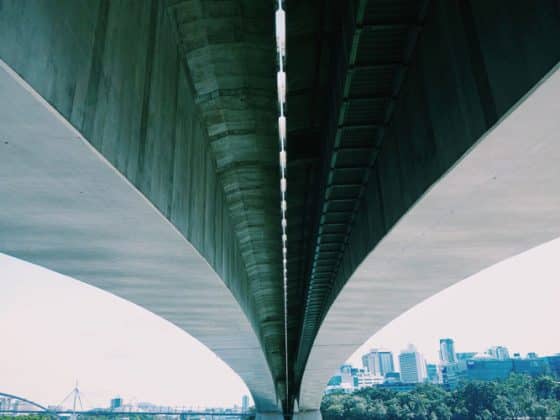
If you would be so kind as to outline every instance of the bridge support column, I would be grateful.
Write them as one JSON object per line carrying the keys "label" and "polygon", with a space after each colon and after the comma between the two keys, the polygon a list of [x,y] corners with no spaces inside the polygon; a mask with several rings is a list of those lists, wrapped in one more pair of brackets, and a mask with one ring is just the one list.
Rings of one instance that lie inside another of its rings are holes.
{"label": "bridge support column", "polygon": [[281,413],[277,412],[269,412],[261,413],[257,412],[256,415],[256,420],[284,420],[284,416]]}
{"label": "bridge support column", "polygon": [[322,416],[320,410],[314,410],[310,411],[304,411],[298,412],[293,414],[292,420],[322,420]]}

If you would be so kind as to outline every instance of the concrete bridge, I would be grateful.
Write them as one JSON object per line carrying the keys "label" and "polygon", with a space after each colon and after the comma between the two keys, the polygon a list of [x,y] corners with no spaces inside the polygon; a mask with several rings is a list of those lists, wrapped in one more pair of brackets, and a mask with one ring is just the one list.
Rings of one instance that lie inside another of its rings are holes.
{"label": "concrete bridge", "polygon": [[379,328],[415,304],[479,270],[560,235],[559,130],[560,116],[560,9],[557,1],[287,0],[288,146],[288,283],[286,328],[283,304],[274,29],[274,2],[255,0],[0,0],[0,251],[87,282],[140,305],[183,328],[215,352],[241,376],[251,390],[260,418],[317,418],[323,388],[336,367]]}

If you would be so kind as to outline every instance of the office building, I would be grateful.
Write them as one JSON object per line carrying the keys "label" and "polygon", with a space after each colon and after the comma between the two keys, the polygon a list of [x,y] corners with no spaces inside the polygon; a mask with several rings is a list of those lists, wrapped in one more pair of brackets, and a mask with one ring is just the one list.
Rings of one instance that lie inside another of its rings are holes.
{"label": "office building", "polygon": [[336,391],[342,391],[350,393],[350,392],[354,391],[354,376],[357,370],[349,364],[345,364],[340,367],[339,371],[340,373],[335,375],[331,377],[329,381],[325,392],[328,393]]}
{"label": "office building", "polygon": [[249,398],[247,395],[243,395],[242,400],[241,409],[243,413],[247,412],[249,407]]}
{"label": "office building", "polygon": [[478,380],[487,381],[506,378],[512,373],[529,375],[535,377],[543,375],[550,375],[560,377],[560,356],[540,357],[529,357],[525,358],[515,357],[511,359],[498,360],[487,354],[483,354],[475,357],[467,362],[466,378],[470,380]]}
{"label": "office building", "polygon": [[532,376],[538,376],[550,374],[550,370],[549,361],[545,358],[529,357],[525,359],[517,359],[513,360],[512,371],[516,373],[529,375]]}
{"label": "office building", "polygon": [[441,371],[439,366],[435,364],[427,364],[426,367],[427,371],[428,381],[433,384],[438,384],[442,383],[441,372]]}
{"label": "office building", "polygon": [[440,359],[443,364],[455,363],[457,360],[454,347],[454,343],[453,339],[449,338],[440,339]]}
{"label": "office building", "polygon": [[401,379],[403,383],[417,383],[424,382],[427,378],[426,364],[424,358],[416,349],[412,344],[406,349],[399,354],[399,359],[401,374]]}
{"label": "office building", "polygon": [[367,368],[370,373],[376,376],[385,376],[388,372],[392,372],[395,370],[394,367],[393,354],[389,351],[385,351],[377,349],[373,349],[366,354],[362,356],[362,361],[364,368]]}
{"label": "office building", "polygon": [[550,372],[551,375],[556,377],[556,378],[560,379],[560,354],[556,354],[558,355],[550,356],[546,357],[549,366]]}
{"label": "office building", "polygon": [[495,359],[498,360],[505,360],[510,359],[510,357],[509,352],[507,348],[503,346],[493,346],[488,349],[487,353]]}
{"label": "office building", "polygon": [[117,398],[112,398],[110,402],[110,409],[113,410],[120,408],[123,404],[122,398],[120,397],[115,397]]}
{"label": "office building", "polygon": [[467,367],[466,378],[470,380],[490,381],[494,380],[507,378],[511,373],[513,369],[513,360],[497,360],[488,355],[485,357],[481,355],[467,361]]}
{"label": "office building", "polygon": [[349,364],[345,364],[340,367],[340,372],[341,380],[343,384],[349,384],[352,388],[353,386],[353,371],[352,373],[353,367]]}
{"label": "office building", "polygon": [[441,368],[442,382],[445,389],[450,390],[454,390],[459,384],[466,376],[467,365],[468,361],[461,360],[456,363],[445,364]]}

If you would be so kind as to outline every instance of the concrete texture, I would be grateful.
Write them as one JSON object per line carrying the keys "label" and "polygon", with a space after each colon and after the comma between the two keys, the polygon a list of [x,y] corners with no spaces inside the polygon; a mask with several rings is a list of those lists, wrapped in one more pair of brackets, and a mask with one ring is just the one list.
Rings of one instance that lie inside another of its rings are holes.
{"label": "concrete texture", "polygon": [[284,420],[285,418],[282,414],[278,413],[274,413],[258,412],[255,417],[256,420]]}
{"label": "concrete texture", "polygon": [[278,145],[276,124],[277,112],[275,82],[275,51],[270,24],[273,20],[273,6],[267,2],[245,1],[185,0],[169,2],[168,12],[177,30],[179,45],[191,78],[202,121],[205,125],[216,166],[216,172],[222,186],[247,276],[245,288],[253,299],[251,316],[262,340],[280,399],[285,391],[283,298],[282,294],[279,190]]}
{"label": "concrete texture", "polygon": [[0,249],[5,253],[46,267],[108,291],[137,304],[172,322],[190,333],[216,353],[238,373],[255,392],[254,396],[260,406],[272,410],[276,408],[274,388],[259,342],[240,306],[219,276],[193,246],[187,242],[172,224],[156,209],[44,101],[31,91],[0,60],[0,90],[9,101],[0,101],[0,194],[3,198],[0,208]]}
{"label": "concrete texture", "polygon": [[[533,197],[546,203],[542,210],[541,236],[504,239],[490,258],[461,247],[470,265],[457,258],[446,275],[418,291],[416,279],[407,278],[382,301],[364,299],[381,283],[371,280],[385,272],[380,261],[379,272],[361,277],[359,266],[383,249],[382,240],[433,185],[560,60],[560,13],[555,1],[530,2],[365,0],[346,2],[311,0],[288,4],[288,126],[290,134],[288,155],[289,291],[288,348],[290,396],[284,395],[285,389],[276,125],[275,65],[272,4],[258,0],[62,0],[58,1],[0,0],[0,57],[14,70],[106,159],[101,167],[87,162],[97,155],[83,145],[76,151],[69,129],[51,128],[46,116],[32,120],[36,106],[22,94],[18,113],[13,115],[10,95],[2,91],[3,133],[9,137],[0,158],[9,163],[4,188],[12,199],[1,204],[0,250],[95,284],[101,277],[112,279],[101,286],[141,304],[178,324],[208,345],[246,380],[261,412],[277,412],[279,400],[287,413],[298,396],[301,409],[316,410],[329,374],[361,341],[403,310],[464,275],[549,237],[555,219],[549,217],[549,198]],[[241,308],[232,319],[239,323],[250,346],[225,345],[218,336],[227,329],[233,299]],[[177,283],[180,272],[188,273],[193,250],[211,266],[185,283]],[[468,182],[440,204],[456,213],[456,200],[467,209]],[[347,327],[352,314],[366,305],[376,322]],[[539,139],[528,132],[526,142],[518,145],[532,165]],[[504,200],[504,213],[510,206],[520,219],[541,219],[526,203],[519,208]],[[114,226],[123,231],[139,261],[118,263],[127,246]],[[350,278],[347,290],[364,288],[363,300],[339,295]],[[151,202],[162,216],[143,226]],[[539,179],[541,167],[524,168],[526,179]],[[169,271],[169,284],[159,297],[160,274]],[[193,298],[220,289],[220,299]],[[427,224],[441,219],[442,214],[425,215]],[[500,195],[491,187],[480,201]],[[147,201],[123,198],[138,191]],[[406,271],[413,260],[394,260]],[[495,160],[487,161],[479,169],[492,168]],[[498,231],[487,242],[503,240]],[[454,221],[463,234],[466,228],[459,219]],[[94,198],[86,202],[85,185]],[[503,194],[512,194],[504,180]],[[132,269],[148,266],[142,275]],[[178,261],[170,266],[169,254]]]}
{"label": "concrete texture", "polygon": [[[424,195],[393,228],[357,268],[335,301],[320,328],[304,374],[299,402],[300,409],[318,407],[326,383],[337,367],[376,331],[407,310],[436,293],[494,264],[560,236],[560,190],[558,160],[560,156],[560,145],[558,141],[560,104],[560,65],[545,82],[480,140],[474,148]],[[366,329],[363,320],[368,320]]]}
{"label": "concrete texture", "polygon": [[292,420],[321,420],[322,418],[321,412],[319,410],[316,410],[312,411],[305,411],[294,413],[293,417],[292,415]]}
{"label": "concrete texture", "polygon": [[[417,200],[502,116],[560,60],[560,45],[554,41],[560,37],[560,14],[556,2],[545,1],[534,7],[527,2],[481,1],[450,2],[445,0],[428,2],[425,12],[409,13],[410,4],[417,7],[420,2],[370,0],[359,2],[360,8],[348,3],[340,10],[342,42],[333,44],[333,53],[341,62],[332,74],[339,75],[340,94],[333,97],[333,110],[327,119],[332,129],[326,140],[332,151],[322,177],[326,184],[319,208],[316,253],[310,263],[313,290],[308,293],[308,312],[303,320],[296,373],[303,372],[320,326],[339,293],[358,266]],[[411,21],[420,25],[403,31]],[[394,68],[392,78],[388,68]]]}
{"label": "concrete texture", "polygon": [[[87,1],[37,2],[1,1],[0,7],[0,56],[70,123],[161,212],[210,264],[245,311],[255,330],[261,329],[255,310],[259,294],[249,288],[247,272],[230,213],[227,198],[217,172],[216,163],[203,122],[195,105],[195,96],[184,67],[171,21],[163,2]],[[252,390],[258,406],[268,410],[276,409],[276,392],[259,385]],[[73,155],[59,150],[54,165],[72,165]],[[32,253],[13,255],[53,268],[49,262]],[[264,370],[251,373],[260,382],[270,380],[270,370],[263,365]],[[250,352],[244,354],[245,345],[238,348],[239,362],[246,357],[249,366],[254,355]],[[48,225],[54,241],[59,235],[56,230],[64,228],[53,221]],[[200,317],[197,323],[208,323],[208,331],[212,330],[213,319]],[[57,265],[56,270],[72,276],[71,268]],[[188,331],[205,343],[203,331]],[[218,355],[226,360],[228,356],[219,351],[224,346],[213,346]],[[9,243],[8,234],[13,228],[3,231],[3,243]],[[26,188],[21,185],[21,198],[26,197]],[[31,118],[23,108],[20,116]],[[207,306],[218,312],[219,304]],[[144,246],[150,246],[149,237],[145,237]],[[1,248],[9,254],[11,249],[6,245]],[[209,305],[206,301],[200,300],[198,306]],[[21,164],[27,165],[25,157],[21,155]],[[167,260],[162,259],[160,263],[163,270]],[[10,106],[9,102],[3,99],[3,106]],[[105,258],[115,258],[108,252]]]}
{"label": "concrete texture", "polygon": [[[338,295],[359,265],[433,184],[451,168],[475,142],[560,60],[560,46],[551,40],[560,37],[560,14],[554,2],[542,2],[538,8],[530,8],[526,2],[460,2],[434,1],[429,3],[421,27],[416,29],[417,41],[408,59],[393,46],[405,42],[399,25],[383,25],[383,14],[389,14],[377,1],[361,2],[364,7],[342,13],[364,26],[370,21],[370,31],[365,34],[352,25],[343,34],[348,42],[342,42],[340,57],[356,61],[347,71],[355,76],[345,79],[341,89],[359,96],[360,100],[379,97],[377,78],[367,83],[354,75],[360,67],[377,69],[375,60],[381,56],[381,62],[402,59],[406,72],[396,100],[384,111],[384,119],[379,119],[373,105],[352,110],[352,102],[342,95],[338,99],[339,109],[329,117],[329,123],[335,127],[360,120],[360,127],[384,123],[380,133],[370,135],[355,147],[356,135],[350,137],[353,154],[345,150],[345,132],[332,131],[333,141],[342,143],[333,149],[332,159],[323,175],[332,185],[341,173],[346,174],[339,183],[347,186],[344,194],[331,201],[332,191],[326,190],[321,208],[324,216],[318,228],[330,233],[316,242],[327,242],[314,257],[313,265],[319,276],[307,298],[312,302],[310,316],[303,321],[297,372],[305,372],[300,387],[300,407],[311,409],[318,407],[317,389],[323,389],[329,377],[314,378],[313,370],[322,369],[320,359],[329,367],[329,374],[364,341],[344,339],[347,325],[337,328],[339,342],[347,347],[346,353],[330,354],[317,333],[329,317],[329,308],[337,302]],[[343,214],[353,207],[355,212],[340,234],[333,235],[336,224],[342,221],[333,216]],[[348,171],[363,168],[362,187],[355,200],[350,189],[357,182]],[[354,327],[364,332],[363,336],[370,336],[377,330],[368,323]],[[376,305],[364,293],[362,297],[365,305]],[[376,312],[381,316],[386,305],[379,303]],[[328,266],[332,259],[333,249],[337,252],[334,265]],[[369,164],[363,157],[367,150],[371,152]],[[389,30],[394,38],[378,35]],[[390,16],[405,16],[392,11]],[[343,52],[352,51],[349,58]],[[335,340],[332,334],[329,343]]]}

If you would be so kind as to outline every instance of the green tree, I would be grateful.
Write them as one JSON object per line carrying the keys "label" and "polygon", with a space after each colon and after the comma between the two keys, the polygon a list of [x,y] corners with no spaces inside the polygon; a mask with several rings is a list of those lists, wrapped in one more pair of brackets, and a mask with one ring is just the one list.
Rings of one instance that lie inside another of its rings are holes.
{"label": "green tree", "polygon": [[438,386],[429,384],[419,386],[411,392],[398,392],[376,387],[363,389],[350,394],[338,393],[326,395],[323,399],[321,409],[325,420],[351,420],[376,419],[399,420],[403,419],[418,420],[477,420],[519,418],[530,418],[541,419],[560,418],[560,386],[554,379],[546,376],[535,378],[523,375],[512,375],[505,380],[485,382],[466,382],[454,391],[447,391]]}
{"label": "green tree", "polygon": [[552,377],[548,376],[541,376],[543,377],[536,378],[534,382],[534,387],[536,394],[539,399],[546,399],[553,398],[560,399],[560,393],[557,392],[557,388],[560,388],[560,387]]}

